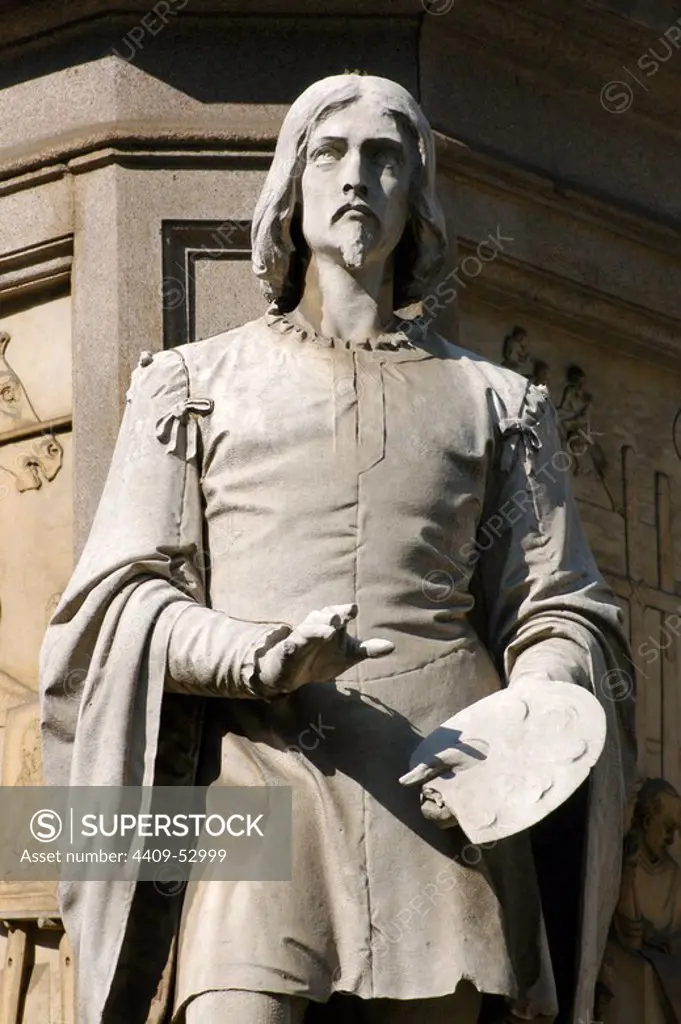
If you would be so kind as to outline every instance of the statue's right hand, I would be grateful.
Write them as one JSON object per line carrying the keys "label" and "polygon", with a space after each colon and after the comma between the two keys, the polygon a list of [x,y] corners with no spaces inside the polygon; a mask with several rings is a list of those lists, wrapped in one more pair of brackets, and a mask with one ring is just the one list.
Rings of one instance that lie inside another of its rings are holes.
{"label": "statue's right hand", "polygon": [[310,613],[288,636],[274,645],[256,660],[257,680],[264,690],[280,694],[289,693],[310,682],[330,682],[346,670],[364,659],[386,656],[395,649],[390,641],[375,638],[362,641],[347,634],[347,624],[357,616],[357,604],[346,604],[326,607]]}

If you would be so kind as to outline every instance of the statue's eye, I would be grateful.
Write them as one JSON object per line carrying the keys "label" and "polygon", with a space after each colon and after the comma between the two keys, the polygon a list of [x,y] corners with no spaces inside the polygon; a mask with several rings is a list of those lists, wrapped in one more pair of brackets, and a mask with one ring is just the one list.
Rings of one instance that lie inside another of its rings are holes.
{"label": "statue's eye", "polygon": [[400,167],[404,161],[404,157],[397,147],[389,146],[384,146],[377,149],[374,155],[374,160],[376,164],[384,168],[390,168],[395,169]]}
{"label": "statue's eye", "polygon": [[330,163],[336,161],[340,156],[340,151],[338,146],[328,144],[324,144],[316,149],[313,153],[313,158],[314,163],[319,164]]}

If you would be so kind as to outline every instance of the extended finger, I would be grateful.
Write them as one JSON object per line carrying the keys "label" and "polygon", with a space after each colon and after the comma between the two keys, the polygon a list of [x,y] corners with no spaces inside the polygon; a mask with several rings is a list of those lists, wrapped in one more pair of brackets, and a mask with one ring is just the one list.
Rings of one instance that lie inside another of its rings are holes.
{"label": "extended finger", "polygon": [[449,770],[448,766],[443,762],[435,759],[428,764],[421,763],[398,779],[401,784],[407,787],[425,783],[440,776],[444,772]]}
{"label": "extended finger", "polygon": [[327,606],[320,610],[312,613],[307,618],[313,621],[323,622],[333,626],[336,629],[344,628],[352,619],[356,618],[358,611],[358,606],[354,603],[331,606]]}
{"label": "extended finger", "polygon": [[394,644],[390,641],[378,638],[373,638],[357,643],[357,656],[360,658],[376,658],[383,657],[393,652],[395,648]]}

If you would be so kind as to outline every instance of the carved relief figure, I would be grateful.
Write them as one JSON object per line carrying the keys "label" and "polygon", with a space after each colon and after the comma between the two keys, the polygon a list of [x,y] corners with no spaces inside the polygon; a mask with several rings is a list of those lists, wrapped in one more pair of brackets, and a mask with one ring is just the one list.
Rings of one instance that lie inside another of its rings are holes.
{"label": "carved relief figure", "polygon": [[49,482],[55,478],[62,466],[63,460],[63,448],[54,435],[48,434],[41,437],[34,438],[20,447],[15,459],[16,472],[15,473],[17,490],[22,491],[40,489],[44,481]]}
{"label": "carved relief figure", "polygon": [[[420,785],[448,769],[443,763],[422,780],[408,772],[410,757],[424,735],[459,711],[508,685],[549,687],[560,680],[599,691],[600,676],[629,662],[621,614],[586,545],[565,472],[540,483],[536,473],[560,447],[556,417],[545,389],[450,343],[430,329],[411,333],[394,312],[426,297],[444,263],[447,237],[436,192],[433,135],[414,99],[398,84],[371,76],[338,75],[312,85],[289,109],[253,222],[253,267],[273,305],[265,316],[217,337],[152,355],[135,372],[111,469],[88,543],[46,634],[41,660],[43,743],[47,781],[76,785],[156,782],[259,785],[269,779],[294,789],[292,881],[195,883],[181,907],[147,884],[63,885],[64,916],[78,962],[80,1024],[143,1024],[155,1000],[176,1024],[292,1024],[331,1020],[336,1007],[350,1023],[360,1002],[363,1022],[475,1024],[484,994],[497,997],[523,1021],[554,1018],[559,998],[577,1021],[592,1013],[597,964],[614,908],[621,847],[621,805],[633,758],[631,702],[603,700],[609,742],[592,779],[599,857],[585,865],[582,891],[569,894],[584,910],[576,977],[570,956],[550,956],[537,871],[527,830],[463,858],[461,829],[441,829],[421,810]],[[296,739],[319,719],[331,727],[313,749],[302,751]],[[474,559],[468,555],[492,515],[499,533]],[[522,339],[515,338],[507,357],[522,364]],[[436,596],[426,586],[434,576],[449,582]],[[162,989],[175,957],[175,989]]]}
{"label": "carved relief figure", "polygon": [[550,368],[545,361],[534,359],[531,355],[527,346],[527,332],[525,328],[516,324],[504,337],[502,345],[502,366],[515,371],[536,385],[548,387]]}
{"label": "carved relief figure", "polygon": [[[681,828],[681,797],[672,785],[659,777],[644,782],[638,795],[631,828],[624,846],[624,863],[620,896],[613,922],[613,938],[629,957],[618,956],[610,948],[608,960],[610,965],[604,981],[605,988],[617,990],[621,974],[632,985],[635,980],[641,993],[645,986],[645,967],[652,964],[659,985],[658,998],[662,1018],[669,1024],[678,1024],[681,1020],[681,866],[670,851]],[[625,999],[613,999],[613,1020],[619,1020],[627,1009]]]}
{"label": "carved relief figure", "polygon": [[0,447],[3,433],[11,433],[13,443],[18,435],[19,442],[0,448],[0,469],[14,478],[16,488],[21,492],[40,489],[44,481],[48,482],[54,479],[61,468],[63,459],[63,448],[55,436],[50,432],[21,441],[21,430],[31,430],[41,422],[19,378],[7,362],[5,354],[11,336],[6,332],[0,332]]}
{"label": "carved relief figure", "polygon": [[572,472],[576,475],[584,471],[583,464],[585,458],[590,463],[606,494],[613,510],[617,510],[617,506],[607,482],[608,461],[602,447],[595,439],[590,420],[590,409],[593,399],[592,393],[587,390],[586,374],[580,366],[573,364],[566,370],[566,380],[557,409],[559,426],[564,445],[572,455]]}
{"label": "carved relief figure", "polygon": [[559,422],[562,434],[567,445],[572,439],[589,433],[589,411],[593,396],[586,389],[586,375],[581,367],[573,364],[566,370],[566,380],[560,400],[557,406]]}
{"label": "carved relief figure", "polygon": [[21,492],[40,489],[44,482],[50,482],[56,477],[63,464],[63,447],[53,434],[46,434],[42,436],[30,438],[24,442],[15,443],[0,448],[0,469],[14,479],[16,489]]}
{"label": "carved relief figure", "polygon": [[39,421],[28,396],[19,378],[9,364],[6,357],[6,351],[12,336],[4,331],[0,331],[0,434],[32,425]]}
{"label": "carved relief figure", "polygon": [[623,879],[620,899],[615,917],[616,932],[622,944],[630,948],[652,947],[670,954],[681,938],[681,868],[670,852],[677,832],[681,829],[681,798],[672,785],[661,779],[649,779],[644,782],[638,797],[631,830],[626,840]]}
{"label": "carved relief figure", "polygon": [[521,374],[529,379],[534,374],[534,364],[527,347],[527,332],[521,325],[515,325],[504,338],[502,349],[503,358],[502,366]]}
{"label": "carved relief figure", "polygon": [[39,709],[38,703],[35,698],[31,701],[13,708],[8,712],[2,768],[2,785],[42,785],[41,748]]}
{"label": "carved relief figure", "polygon": [[[0,780],[4,786],[40,786],[45,785],[42,770],[40,722],[40,708],[34,693],[24,688],[24,703],[17,703],[7,712],[2,757],[2,769]],[[19,882],[0,879],[0,913],[11,917],[24,916],[28,918],[58,916],[58,911],[55,882],[28,880]],[[3,830],[2,839],[5,857],[21,858],[22,848],[19,830],[11,824]],[[4,681],[0,672],[0,684]]]}
{"label": "carved relief figure", "polygon": [[[572,456],[572,472],[576,475],[583,471],[582,459],[588,453],[588,459],[601,482],[614,509],[615,505],[606,482],[608,463],[602,448],[594,439],[590,424],[590,409],[594,396],[586,389],[586,375],[581,367],[573,364],[566,370],[566,378],[557,408],[561,438],[566,449]],[[521,325],[515,325],[504,338],[502,348],[503,356],[502,365],[520,374],[537,386],[549,387],[550,366],[542,360],[533,359],[527,346],[527,331]]]}

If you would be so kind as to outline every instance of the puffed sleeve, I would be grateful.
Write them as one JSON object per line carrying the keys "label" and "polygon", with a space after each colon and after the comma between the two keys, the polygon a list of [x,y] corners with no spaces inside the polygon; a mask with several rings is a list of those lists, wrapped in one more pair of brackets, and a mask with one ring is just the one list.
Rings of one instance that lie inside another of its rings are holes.
{"label": "puffed sleeve", "polygon": [[132,783],[152,779],[163,690],[255,698],[255,653],[288,630],[284,624],[233,620],[207,607],[203,550],[203,519],[198,442],[200,417],[210,414],[212,403],[204,397],[191,395],[187,366],[179,350],[154,354],[143,354],[128,391],[123,419],[103,493],[86,545],[47,630],[41,652],[41,687],[43,746],[47,779],[65,785],[69,778],[102,784]]}
{"label": "puffed sleeve", "polygon": [[[257,677],[257,658],[292,631],[287,623],[244,622],[208,608],[203,567],[208,560],[200,547],[203,535],[202,511],[192,499],[191,490],[184,490],[183,524],[188,525],[193,541],[177,552],[172,564],[171,582],[192,598],[177,616],[175,609],[169,609],[163,614],[172,616],[167,655],[165,689],[170,692],[201,696],[267,699]],[[198,418],[212,413],[213,401],[200,396],[190,397],[189,372],[184,364],[185,389],[156,420],[155,435],[167,457],[198,465],[200,454]]]}
{"label": "puffed sleeve", "polygon": [[[135,446],[132,453],[137,475],[152,471],[152,462],[158,467],[153,479],[168,478],[168,467],[157,465],[172,460],[172,475],[181,483],[182,494],[176,498],[180,511],[175,548],[164,545],[169,584],[182,593],[182,607],[174,600],[161,613],[159,629],[163,629],[166,621],[171,622],[167,651],[165,689],[170,692],[202,696],[221,696],[260,699],[257,677],[257,657],[292,630],[287,625],[237,620],[207,607],[204,567],[202,508],[195,476],[200,472],[200,419],[213,413],[213,400],[199,395],[192,395],[188,365],[178,350],[152,357],[144,353],[128,393],[126,414],[132,422]],[[148,455],[149,466],[138,464]]]}
{"label": "puffed sleeve", "polygon": [[[257,678],[257,657],[292,630],[287,625],[237,620],[209,608],[205,591],[202,511],[194,476],[200,469],[199,420],[213,411],[213,401],[205,397],[192,395],[188,368],[180,352],[176,350],[166,355],[143,355],[127,397],[138,457],[148,450],[151,462],[173,460],[178,481],[182,480],[181,512],[175,549],[166,548],[167,561],[164,567],[170,584],[183,594],[182,608],[174,601],[161,614],[159,628],[163,629],[166,620],[171,622],[167,652],[165,689],[170,692],[204,696],[221,696],[261,699]],[[137,465],[137,473],[144,472],[145,467]]]}

